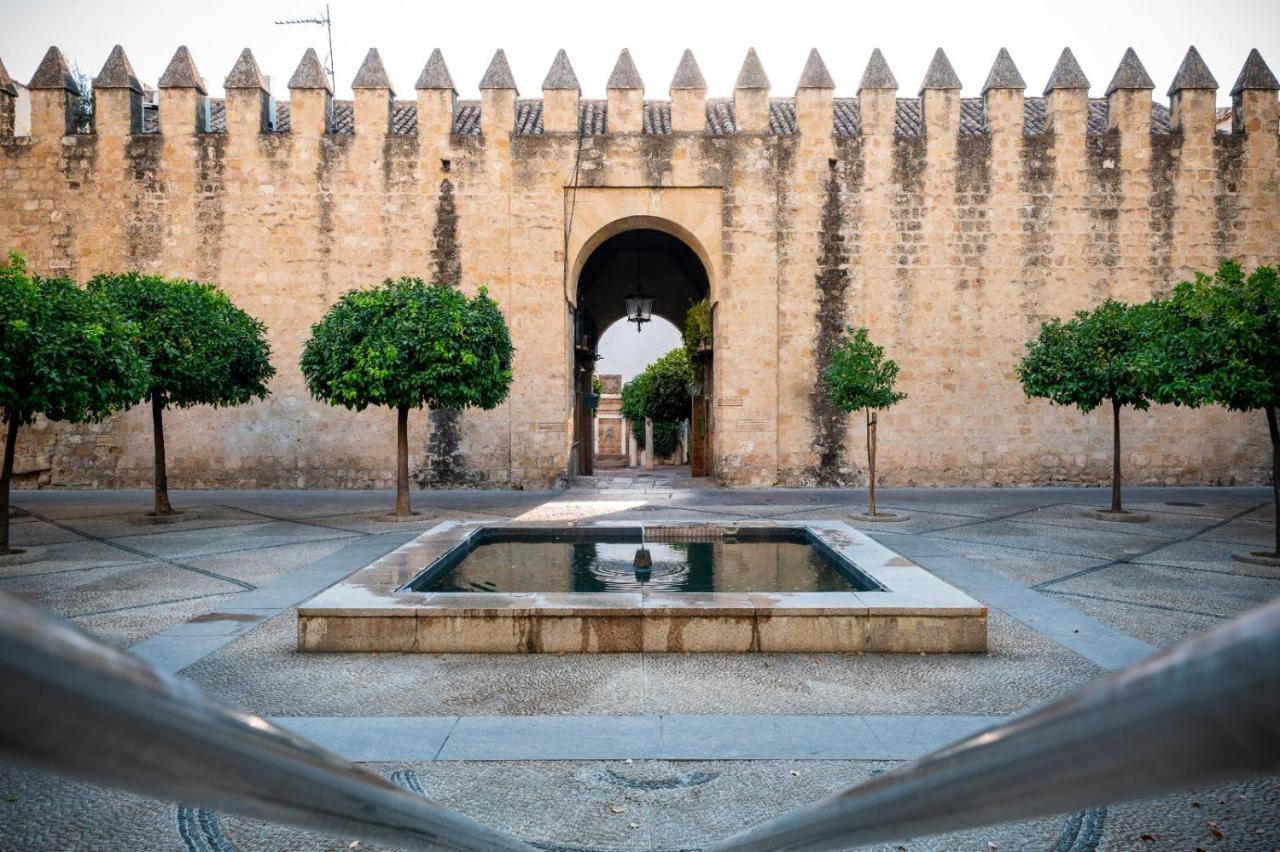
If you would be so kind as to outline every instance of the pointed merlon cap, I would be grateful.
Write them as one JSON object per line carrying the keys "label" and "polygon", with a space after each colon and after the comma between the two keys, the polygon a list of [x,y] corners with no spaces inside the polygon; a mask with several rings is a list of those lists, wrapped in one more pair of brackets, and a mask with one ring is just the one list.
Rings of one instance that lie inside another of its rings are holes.
{"label": "pointed merlon cap", "polygon": [[1179,91],[1192,89],[1217,90],[1219,85],[1195,47],[1190,46],[1175,76],[1167,94],[1171,96]]}
{"label": "pointed merlon cap", "polygon": [[818,51],[815,47],[810,52],[796,89],[818,89],[831,90],[835,89],[835,83]]}
{"label": "pointed merlon cap", "polygon": [[259,68],[250,50],[245,47],[224,82],[224,89],[257,89],[265,91],[267,87]]}
{"label": "pointed merlon cap", "polygon": [[289,81],[288,88],[292,90],[297,89],[303,90],[318,89],[323,89],[332,94],[333,89],[327,74],[314,49],[308,48]]}
{"label": "pointed merlon cap", "polygon": [[495,53],[479,84],[480,90],[492,89],[517,90],[516,84],[505,54],[504,50],[498,49]]}
{"label": "pointed merlon cap", "polygon": [[1121,89],[1132,90],[1153,90],[1155,85],[1133,48],[1129,47],[1125,52],[1119,66],[1107,88],[1105,94],[1109,96],[1114,92]]}
{"label": "pointed merlon cap", "polygon": [[130,89],[137,92],[142,92],[141,84],[121,45],[115,45],[109,55],[93,84],[95,88],[104,89]]}
{"label": "pointed merlon cap", "polygon": [[432,52],[415,85],[417,90],[442,90],[457,91],[455,87],[441,50],[437,48]]}
{"label": "pointed merlon cap", "polygon": [[735,89],[770,89],[770,83],[762,64],[754,48],[749,48],[735,83]]}
{"label": "pointed merlon cap", "polygon": [[17,93],[16,85],[8,73],[2,61],[0,61],[0,91],[16,97]]}
{"label": "pointed merlon cap", "polygon": [[706,91],[707,85],[694,56],[691,50],[686,49],[683,53],[670,86],[670,91],[683,90]]}
{"label": "pointed merlon cap", "polygon": [[384,90],[394,92],[384,65],[376,48],[370,48],[351,85],[352,90]]}
{"label": "pointed merlon cap", "polygon": [[1054,68],[1044,91],[1044,95],[1048,95],[1053,91],[1059,89],[1081,89],[1088,90],[1091,85],[1069,47],[1064,48]]}
{"label": "pointed merlon cap", "polygon": [[205,82],[195,66],[192,56],[186,46],[180,46],[158,81],[159,89],[172,88],[194,88],[202,95],[207,94]]}
{"label": "pointed merlon cap", "polygon": [[1025,90],[1026,84],[1006,48],[1001,47],[982,89],[983,94],[992,89],[1008,89]]}
{"label": "pointed merlon cap", "polygon": [[888,90],[897,91],[899,85],[886,60],[879,48],[875,48],[872,52],[859,86],[859,90]]}
{"label": "pointed merlon cap", "polygon": [[611,74],[608,79],[606,88],[610,90],[624,90],[643,89],[644,85],[634,62],[628,50],[624,48],[621,52]]}
{"label": "pointed merlon cap", "polygon": [[75,79],[72,75],[65,58],[57,47],[50,47],[35,72],[28,85],[28,89],[35,90],[65,90],[79,95],[79,88]]}
{"label": "pointed merlon cap", "polygon": [[921,93],[927,90],[957,90],[962,87],[959,78],[942,48],[938,48],[935,52],[920,88]]}
{"label": "pointed merlon cap", "polygon": [[1275,76],[1266,64],[1257,48],[1251,50],[1248,56],[1240,74],[1230,92],[1234,96],[1245,90],[1256,90],[1273,91],[1280,90],[1280,84]]}
{"label": "pointed merlon cap", "polygon": [[580,92],[580,85],[565,50],[561,48],[558,52],[542,84],[542,91],[555,90],[570,90]]}

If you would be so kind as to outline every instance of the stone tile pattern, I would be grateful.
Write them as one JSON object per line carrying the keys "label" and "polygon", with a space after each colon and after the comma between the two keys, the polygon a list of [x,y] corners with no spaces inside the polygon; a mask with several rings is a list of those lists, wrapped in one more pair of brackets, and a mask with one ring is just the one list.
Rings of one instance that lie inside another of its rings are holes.
{"label": "stone tile pattern", "polygon": [[[882,471],[887,481],[915,485],[1096,484],[1110,476],[1103,415],[1082,416],[1025,398],[1010,370],[1041,321],[1113,298],[1140,301],[1228,255],[1249,265],[1277,260],[1277,109],[1273,78],[1258,55],[1235,87],[1232,130],[1219,133],[1211,88],[1180,90],[1168,108],[1143,88],[1119,88],[1105,101],[1068,87],[1031,99],[1015,88],[993,88],[980,100],[949,88],[926,90],[923,102],[874,87],[849,100],[820,87],[767,99],[767,131],[742,132],[733,100],[686,87],[642,104],[641,133],[611,133],[607,102],[552,89],[557,127],[576,112],[578,132],[544,127],[545,99],[520,99],[502,57],[479,101],[454,101],[447,90],[431,89],[392,104],[391,131],[358,132],[355,105],[336,102],[329,133],[302,102],[266,105],[253,57],[243,56],[228,100],[210,100],[208,127],[196,131],[197,89],[166,89],[163,109],[145,111],[140,135],[104,101],[97,133],[68,135],[60,53],[47,62],[49,88],[32,89],[33,135],[0,139],[0,243],[26,254],[34,271],[78,277],[124,268],[216,281],[269,328],[278,373],[269,400],[232,410],[174,412],[173,428],[191,441],[170,465],[173,486],[376,487],[390,485],[393,434],[382,411],[347,413],[310,400],[296,365],[308,329],[342,292],[392,274],[430,275],[439,210],[450,208],[464,287],[487,286],[509,318],[516,349],[515,385],[504,407],[462,417],[458,452],[466,460],[465,483],[545,486],[563,473],[572,437],[566,299],[575,296],[571,273],[601,238],[646,215],[698,245],[718,308],[711,445],[715,475],[726,484],[862,483],[866,474],[857,453],[828,454],[816,396],[815,353],[828,350],[833,327],[865,324],[903,367],[901,386],[909,395],[883,433]],[[1265,482],[1267,441],[1260,418],[1209,410],[1157,410],[1127,418],[1125,476],[1130,483]],[[98,425],[38,424],[23,432],[18,452],[19,485],[143,486],[151,479],[147,414],[141,408]],[[426,471],[431,426],[425,412],[414,412],[410,463]],[[848,278],[848,287],[829,304],[819,298],[819,282]],[[675,128],[700,112],[706,117],[694,133]],[[861,435],[851,419],[843,443],[858,447]],[[567,197],[574,208],[566,253]],[[0,90],[0,128],[10,95]],[[820,322],[833,309],[842,322]]]}

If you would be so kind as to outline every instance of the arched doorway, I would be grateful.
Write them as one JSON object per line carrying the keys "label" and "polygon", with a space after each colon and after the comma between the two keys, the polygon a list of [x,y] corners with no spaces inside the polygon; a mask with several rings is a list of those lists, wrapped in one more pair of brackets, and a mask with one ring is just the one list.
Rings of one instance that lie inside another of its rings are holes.
{"label": "arched doorway", "polygon": [[[626,298],[634,294],[652,298],[652,314],[682,329],[690,306],[710,296],[710,283],[706,267],[692,247],[674,234],[651,227],[637,227],[616,232],[595,244],[578,266],[573,330],[576,464],[578,473],[587,474],[593,472],[594,418],[591,402],[600,334],[619,320],[627,319]],[[709,350],[701,355],[695,367],[702,379],[700,393],[693,399],[689,451],[694,476],[710,476],[710,428],[709,411],[711,354]]]}

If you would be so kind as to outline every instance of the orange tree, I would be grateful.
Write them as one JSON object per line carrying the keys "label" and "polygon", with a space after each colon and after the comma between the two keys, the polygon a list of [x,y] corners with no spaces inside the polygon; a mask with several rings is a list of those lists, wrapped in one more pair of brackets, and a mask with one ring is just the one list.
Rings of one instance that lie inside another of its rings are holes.
{"label": "orange tree", "polygon": [[267,383],[276,372],[270,363],[265,326],[232,303],[229,297],[213,285],[135,273],[96,276],[88,288],[107,296],[138,329],[135,347],[149,368],[150,380],[146,396],[152,414],[154,469],[154,516],[174,515],[168,495],[163,411],[168,408],[207,405],[218,407],[239,405],[268,396]]}
{"label": "orange tree", "polygon": [[877,517],[875,499],[877,440],[877,412],[891,407],[907,397],[894,389],[900,368],[894,360],[884,358],[884,350],[870,339],[868,329],[848,327],[846,333],[833,350],[831,362],[823,375],[829,400],[836,409],[847,414],[860,409],[865,412],[868,459],[868,517]]}
{"label": "orange tree", "polygon": [[1220,404],[1233,411],[1249,412],[1261,410],[1265,415],[1271,446],[1272,488],[1276,514],[1275,538],[1272,551],[1253,555],[1280,560],[1280,426],[1276,409],[1280,408],[1280,270],[1275,266],[1259,266],[1246,276],[1240,264],[1226,260],[1213,275],[1197,273],[1193,281],[1180,283],[1168,298],[1157,303],[1161,331],[1161,355],[1154,367],[1159,379],[1154,393],[1158,401],[1185,405]]}
{"label": "orange tree", "polygon": [[494,408],[506,398],[512,378],[513,349],[503,314],[484,288],[470,298],[454,287],[426,284],[419,278],[401,277],[372,288],[351,290],[344,294],[312,328],[311,338],[304,345],[300,366],[310,393],[317,399],[360,412],[370,406],[386,406],[397,411],[397,518],[412,515],[408,489],[408,411],[423,407],[434,409]]}
{"label": "orange tree", "polygon": [[1054,319],[1042,324],[1038,336],[1026,344],[1027,352],[1015,369],[1027,396],[1045,398],[1057,405],[1071,405],[1087,413],[1104,404],[1110,403],[1113,431],[1112,487],[1110,513],[1124,515],[1121,498],[1121,409],[1127,406],[1140,411],[1148,409],[1156,390],[1154,365],[1162,356],[1157,310],[1152,303],[1133,305],[1109,299],[1092,310],[1077,312],[1071,320]]}
{"label": "orange tree", "polygon": [[0,483],[0,555],[11,553],[9,529],[9,499],[18,430],[42,415],[53,421],[95,422],[138,401],[147,390],[147,366],[134,349],[135,329],[108,300],[66,278],[47,278],[29,273],[21,256],[12,253],[7,264],[0,264],[0,417],[7,426]]}

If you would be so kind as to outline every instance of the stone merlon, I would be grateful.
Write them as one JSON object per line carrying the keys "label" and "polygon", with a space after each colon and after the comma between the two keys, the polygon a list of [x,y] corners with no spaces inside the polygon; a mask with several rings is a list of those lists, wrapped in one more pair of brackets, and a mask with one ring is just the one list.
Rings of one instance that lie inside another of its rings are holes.
{"label": "stone merlon", "polygon": [[28,90],[64,90],[78,94],[79,87],[69,68],[67,61],[59,49],[51,45],[28,84]]}
{"label": "stone merlon", "polygon": [[707,84],[691,50],[685,48],[669,88],[673,90],[707,91]]}
{"label": "stone merlon", "polygon": [[637,68],[628,49],[624,48],[621,52],[606,84],[606,89],[619,90],[643,89],[644,85]]}
{"label": "stone merlon", "polygon": [[1241,71],[1231,91],[1232,96],[1246,90],[1256,90],[1273,91],[1280,90],[1280,83],[1266,64],[1257,48],[1251,50]]}
{"label": "stone merlon", "polygon": [[752,89],[770,89],[770,83],[762,64],[754,48],[749,48],[735,83],[735,89],[747,90]]}
{"label": "stone merlon", "polygon": [[[435,48],[432,52],[415,85],[417,90],[443,90],[456,91],[451,75],[447,66],[441,49]],[[505,54],[502,61],[505,67]],[[506,75],[510,76],[509,68]],[[483,82],[480,88],[485,88]],[[497,55],[493,60],[497,62]],[[494,67],[491,63],[490,70]]]}
{"label": "stone merlon", "polygon": [[394,90],[377,48],[370,48],[351,85],[352,90],[384,90],[391,91],[394,96]]}
{"label": "stone merlon", "polygon": [[266,83],[256,62],[249,48],[245,48],[239,56],[231,71],[224,81],[224,89],[249,89],[266,90]]}
{"label": "stone merlon", "polygon": [[115,45],[109,55],[98,75],[93,82],[94,87],[98,89],[128,89],[138,92],[142,92],[142,86],[121,45]]}
{"label": "stone merlon", "polygon": [[835,83],[818,51],[815,47],[811,50],[797,85],[797,89],[820,89],[831,90],[835,89]]}
{"label": "stone merlon", "polygon": [[1109,95],[1118,90],[1153,90],[1155,85],[1133,48],[1131,47],[1126,50],[1114,75],[1106,90],[1105,94]]}
{"label": "stone merlon", "polygon": [[580,85],[565,50],[561,48],[557,53],[541,87],[543,91],[558,90],[570,90],[580,92]]}
{"label": "stone merlon", "polygon": [[1064,48],[1050,76],[1044,92],[1046,96],[1056,90],[1062,90],[1079,89],[1088,90],[1091,85],[1069,47]]}
{"label": "stone merlon", "polygon": [[498,49],[495,53],[480,82],[479,86],[480,90],[516,90],[518,95],[518,88],[503,49]]}
{"label": "stone merlon", "polygon": [[208,94],[203,77],[199,74],[189,50],[186,46],[180,46],[176,52],[158,81],[158,87],[162,89],[169,88],[187,88],[196,89],[199,94]]}
{"label": "stone merlon", "polygon": [[982,89],[983,94],[992,89],[1008,89],[1025,90],[1026,83],[1013,61],[1007,49],[1001,47]]}
{"label": "stone merlon", "polygon": [[307,48],[299,64],[288,82],[288,89],[323,89],[332,94],[333,89],[327,73],[316,52],[313,48]]}
{"label": "stone merlon", "polygon": [[897,91],[899,85],[886,60],[879,48],[875,48],[872,52],[861,79],[859,90],[890,90]]}

